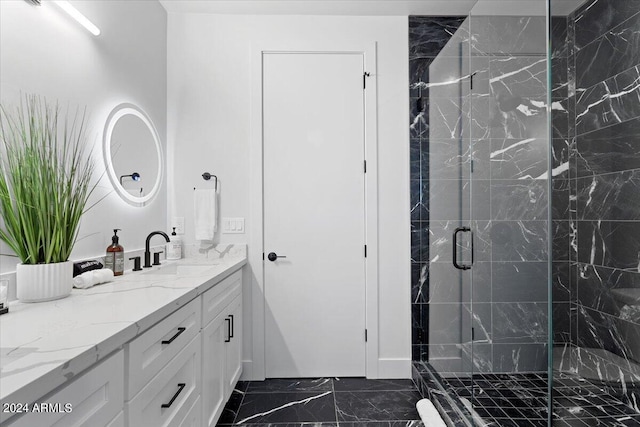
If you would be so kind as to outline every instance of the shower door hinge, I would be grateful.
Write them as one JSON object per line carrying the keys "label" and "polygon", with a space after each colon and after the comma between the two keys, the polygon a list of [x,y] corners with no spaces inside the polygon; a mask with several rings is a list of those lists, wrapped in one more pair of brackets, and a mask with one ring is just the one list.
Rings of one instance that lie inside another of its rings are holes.
{"label": "shower door hinge", "polygon": [[370,73],[368,72],[364,72],[363,77],[363,89],[366,89],[366,78],[370,76]]}
{"label": "shower door hinge", "polygon": [[367,171],[367,163],[365,159],[364,161],[364,173],[368,172]]}
{"label": "shower door hinge", "polygon": [[471,340],[474,341],[475,339],[475,329],[473,328],[471,328]]}
{"label": "shower door hinge", "polygon": [[470,89],[473,90],[474,84],[474,76],[478,73],[476,72],[475,72],[470,75]]}
{"label": "shower door hinge", "polygon": [[264,262],[265,259],[265,254],[263,252],[262,256]]}
{"label": "shower door hinge", "polygon": [[367,245],[364,245],[364,256],[366,259],[367,255]]}
{"label": "shower door hinge", "polygon": [[366,328],[365,330],[365,342],[369,341],[368,340],[368,332]]}

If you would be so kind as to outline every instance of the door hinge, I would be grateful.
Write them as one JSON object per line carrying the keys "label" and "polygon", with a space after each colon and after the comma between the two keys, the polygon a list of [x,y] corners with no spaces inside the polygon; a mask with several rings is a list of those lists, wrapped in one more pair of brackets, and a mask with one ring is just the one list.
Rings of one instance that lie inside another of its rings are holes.
{"label": "door hinge", "polygon": [[365,329],[365,342],[369,341],[368,340],[368,331],[369,330]]}
{"label": "door hinge", "polygon": [[475,72],[470,75],[470,89],[473,90],[474,86],[474,76],[478,73],[476,72]]}
{"label": "door hinge", "polygon": [[366,259],[367,255],[367,245],[364,245],[364,256]]}
{"label": "door hinge", "polygon": [[265,253],[262,254],[263,262],[265,259]]}
{"label": "door hinge", "polygon": [[364,160],[364,173],[368,172],[367,171],[367,162],[368,161]]}
{"label": "door hinge", "polygon": [[370,76],[370,73],[368,72],[364,72],[363,77],[363,89],[366,89],[366,78]]}
{"label": "door hinge", "polygon": [[471,328],[471,340],[474,341],[475,339],[475,329],[473,328]]}

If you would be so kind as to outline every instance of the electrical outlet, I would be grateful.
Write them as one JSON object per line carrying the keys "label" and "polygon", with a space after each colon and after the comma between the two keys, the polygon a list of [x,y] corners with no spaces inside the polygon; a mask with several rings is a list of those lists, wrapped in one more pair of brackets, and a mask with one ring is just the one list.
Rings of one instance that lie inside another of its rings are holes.
{"label": "electrical outlet", "polygon": [[170,227],[175,227],[176,231],[177,232],[175,233],[180,235],[185,234],[185,229],[184,231],[185,225],[185,218],[183,217],[173,217],[172,220],[172,226]]}

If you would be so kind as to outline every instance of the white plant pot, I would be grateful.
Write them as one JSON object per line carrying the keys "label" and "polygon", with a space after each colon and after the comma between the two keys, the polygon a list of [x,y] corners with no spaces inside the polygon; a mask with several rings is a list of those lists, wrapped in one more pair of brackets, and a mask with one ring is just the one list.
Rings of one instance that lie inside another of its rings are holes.
{"label": "white plant pot", "polygon": [[63,298],[69,295],[73,286],[73,261],[66,261],[66,262],[47,264],[18,264],[16,272],[16,284],[17,298],[22,302],[40,302],[54,300]]}

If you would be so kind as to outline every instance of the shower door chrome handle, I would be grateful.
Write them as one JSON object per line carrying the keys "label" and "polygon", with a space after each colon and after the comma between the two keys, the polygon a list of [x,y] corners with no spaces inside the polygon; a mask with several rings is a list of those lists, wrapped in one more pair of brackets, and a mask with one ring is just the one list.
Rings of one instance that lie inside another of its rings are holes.
{"label": "shower door chrome handle", "polygon": [[[471,265],[462,264],[458,264],[457,255],[457,244],[458,234],[461,232],[469,232],[472,230],[468,227],[458,227],[453,234],[453,240],[452,261],[455,268],[462,270],[467,270],[471,269]],[[473,234],[472,236],[472,245],[471,250],[472,254],[471,255],[472,259],[471,261],[473,265]]]}

